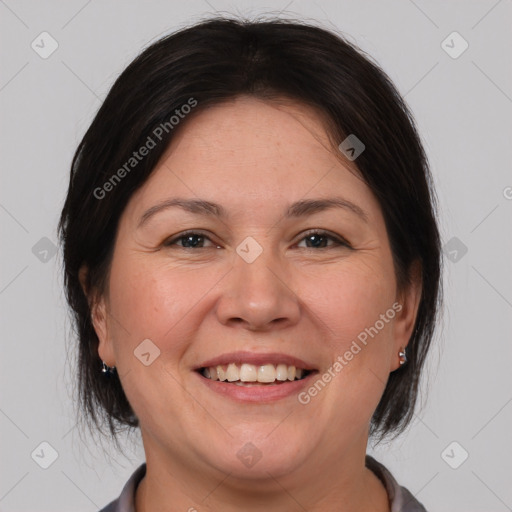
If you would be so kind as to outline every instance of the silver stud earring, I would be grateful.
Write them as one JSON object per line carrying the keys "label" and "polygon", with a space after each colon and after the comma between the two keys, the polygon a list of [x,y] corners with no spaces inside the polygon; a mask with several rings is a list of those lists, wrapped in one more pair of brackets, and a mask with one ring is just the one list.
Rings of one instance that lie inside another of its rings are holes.
{"label": "silver stud earring", "polygon": [[101,370],[104,375],[109,376],[114,374],[116,368],[114,367],[116,366],[111,367],[107,365],[103,360],[102,362],[102,368]]}
{"label": "silver stud earring", "polygon": [[407,356],[404,348],[402,347],[400,347],[400,349],[398,353],[399,358],[399,362],[400,366],[404,365],[407,361]]}

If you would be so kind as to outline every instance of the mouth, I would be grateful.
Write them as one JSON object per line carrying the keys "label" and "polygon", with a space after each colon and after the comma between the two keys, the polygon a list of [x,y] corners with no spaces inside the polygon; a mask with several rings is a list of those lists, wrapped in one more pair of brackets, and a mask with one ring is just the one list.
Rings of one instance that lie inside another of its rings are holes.
{"label": "mouth", "polygon": [[314,371],[282,363],[276,365],[271,363],[257,365],[248,363],[236,364],[238,363],[230,363],[226,365],[219,365],[206,367],[202,367],[197,370],[204,378],[216,381],[224,382],[247,387],[277,385],[304,379]]}
{"label": "mouth", "polygon": [[226,354],[204,362],[193,370],[203,383],[211,390],[223,396],[239,402],[270,402],[288,397],[297,394],[303,387],[307,386],[313,376],[319,373],[313,365],[295,357],[284,354],[258,354],[250,352],[238,352],[230,354]]}

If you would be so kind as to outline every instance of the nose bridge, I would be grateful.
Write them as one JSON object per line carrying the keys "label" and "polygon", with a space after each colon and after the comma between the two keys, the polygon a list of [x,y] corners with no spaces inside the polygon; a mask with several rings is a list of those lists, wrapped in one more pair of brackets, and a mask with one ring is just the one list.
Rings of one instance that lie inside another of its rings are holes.
{"label": "nose bridge", "polygon": [[297,321],[299,313],[298,299],[284,279],[281,261],[270,247],[265,248],[249,236],[238,246],[229,280],[229,284],[220,300],[217,312],[222,323],[239,322],[243,321],[250,329],[265,329],[279,321],[283,324],[289,324]]}
{"label": "nose bridge", "polygon": [[282,294],[282,281],[275,275],[279,273],[279,266],[276,262],[277,258],[273,257],[270,250],[267,250],[250,263],[240,257],[235,262],[235,266],[234,270],[237,275],[237,282],[240,286],[240,290],[248,297],[257,302],[277,302],[278,297]]}

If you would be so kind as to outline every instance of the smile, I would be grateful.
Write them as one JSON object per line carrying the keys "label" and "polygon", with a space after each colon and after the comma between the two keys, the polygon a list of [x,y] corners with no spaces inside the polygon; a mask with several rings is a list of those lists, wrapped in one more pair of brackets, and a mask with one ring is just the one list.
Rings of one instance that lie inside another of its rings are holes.
{"label": "smile", "polygon": [[235,364],[237,363],[230,363],[226,365],[220,365],[200,368],[199,371],[203,377],[215,381],[227,382],[242,386],[247,385],[274,384],[278,384],[290,381],[300,380],[308,376],[311,371],[301,368],[297,368],[293,365],[289,365],[282,363],[276,365],[269,363],[258,365],[247,363]]}
{"label": "smile", "polygon": [[239,351],[220,355],[212,359],[205,360],[195,367],[193,372],[208,389],[216,394],[240,403],[268,403],[295,396],[304,388],[308,386],[315,375],[319,373],[314,363],[305,361],[289,354],[279,353],[258,353],[247,351]]}

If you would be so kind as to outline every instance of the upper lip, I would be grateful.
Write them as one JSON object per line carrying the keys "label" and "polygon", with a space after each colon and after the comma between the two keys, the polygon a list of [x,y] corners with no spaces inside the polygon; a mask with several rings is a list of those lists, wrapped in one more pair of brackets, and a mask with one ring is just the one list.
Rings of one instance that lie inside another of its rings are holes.
{"label": "upper lip", "polygon": [[282,353],[259,353],[243,351],[238,351],[236,352],[226,353],[205,361],[195,368],[195,370],[199,370],[200,368],[211,367],[233,363],[240,365],[240,364],[244,363],[256,365],[273,364],[284,364],[307,370],[315,370],[314,366],[310,363],[303,360],[297,357]]}

